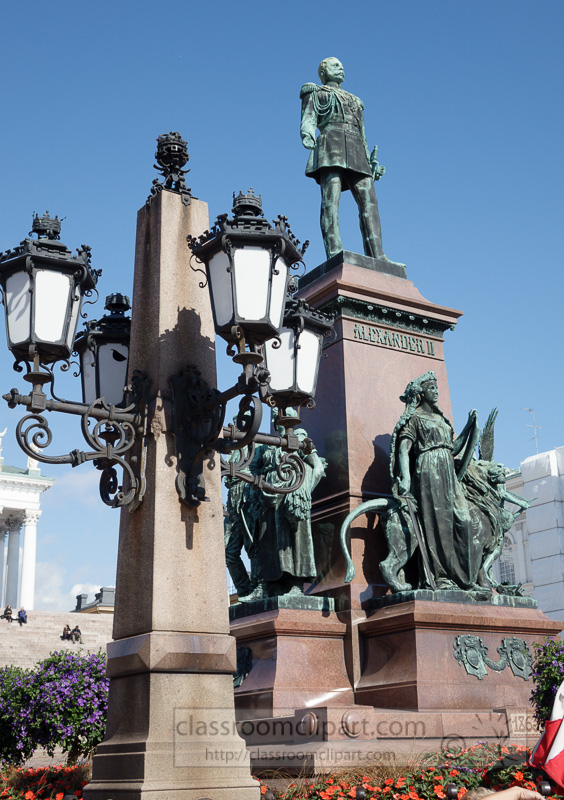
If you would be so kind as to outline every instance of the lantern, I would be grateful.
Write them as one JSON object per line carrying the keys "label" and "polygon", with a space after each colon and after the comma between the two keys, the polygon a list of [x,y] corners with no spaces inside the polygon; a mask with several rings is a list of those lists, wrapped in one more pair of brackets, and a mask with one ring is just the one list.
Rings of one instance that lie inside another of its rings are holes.
{"label": "lantern", "polygon": [[83,298],[90,295],[96,284],[99,272],[90,268],[90,248],[84,245],[78,250],[75,257],[59,240],[61,221],[56,217],[52,219],[47,211],[43,217],[34,216],[31,234],[37,234],[37,239],[26,238],[14,249],[0,254],[0,284],[3,290],[8,346],[16,360],[32,360],[37,356],[41,364],[50,364],[59,360],[68,360],[72,352],[76,329]]}
{"label": "lantern", "polygon": [[83,396],[83,401],[88,404],[99,398],[103,398],[109,403],[119,406],[124,404],[124,388],[127,382],[130,331],[131,319],[124,315],[131,307],[129,298],[121,294],[112,294],[107,297],[105,307],[110,313],[99,320],[90,321],[85,324],[86,330],[78,336],[75,342],[75,349],[80,358]]}
{"label": "lantern", "polygon": [[194,254],[205,264],[208,281],[216,333],[229,342],[235,342],[243,337],[251,345],[259,345],[278,334],[282,323],[290,266],[301,260],[307,244],[299,250],[300,242],[293,237],[286,223],[286,218],[279,216],[272,226],[263,216],[261,196],[255,196],[252,187],[247,195],[240,193],[234,200],[232,220],[226,215],[219,216],[212,231],[208,231],[197,240],[189,237],[189,244]]}
{"label": "lantern", "polygon": [[315,310],[302,301],[288,297],[282,329],[278,338],[266,342],[264,349],[266,366],[270,374],[269,391],[279,408],[298,406],[311,402],[315,395],[323,338],[332,329],[333,319],[325,314]]}

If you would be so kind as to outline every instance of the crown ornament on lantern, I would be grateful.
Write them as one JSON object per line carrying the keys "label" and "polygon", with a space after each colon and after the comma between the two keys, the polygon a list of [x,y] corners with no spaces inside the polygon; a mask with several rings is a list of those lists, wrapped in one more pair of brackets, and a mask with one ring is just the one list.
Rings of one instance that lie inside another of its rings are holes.
{"label": "crown ornament on lantern", "polygon": [[240,191],[238,196],[233,191],[233,206],[232,211],[235,216],[253,215],[258,216],[263,216],[262,205],[262,198],[260,194],[258,196],[254,194],[253,186],[249,190],[246,194]]}
{"label": "crown ornament on lantern", "polygon": [[50,216],[48,209],[44,215],[40,216],[34,212],[32,223],[32,229],[29,233],[29,235],[36,234],[40,238],[46,238],[52,240],[58,240],[60,237],[61,225],[61,221],[56,215],[54,218]]}

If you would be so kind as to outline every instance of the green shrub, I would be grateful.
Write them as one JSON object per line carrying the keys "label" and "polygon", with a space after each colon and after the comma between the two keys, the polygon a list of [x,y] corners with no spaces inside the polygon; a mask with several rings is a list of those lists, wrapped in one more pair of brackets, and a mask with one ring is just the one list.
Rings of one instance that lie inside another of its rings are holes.
{"label": "green shrub", "polygon": [[531,694],[530,701],[533,705],[535,710],[534,714],[538,729],[544,727],[544,722],[550,717],[556,693],[560,685],[564,680],[564,644],[561,640],[550,637],[541,644],[535,643],[533,657],[533,670],[532,674],[535,684]]}
{"label": "green shrub", "polygon": [[108,683],[105,656],[101,653],[82,656],[68,651],[54,653],[31,670],[10,667],[0,668],[0,763],[20,765],[30,758],[38,747],[43,747],[52,757],[57,746],[67,753],[67,764],[74,764],[79,756],[88,756],[104,736],[107,710]]}

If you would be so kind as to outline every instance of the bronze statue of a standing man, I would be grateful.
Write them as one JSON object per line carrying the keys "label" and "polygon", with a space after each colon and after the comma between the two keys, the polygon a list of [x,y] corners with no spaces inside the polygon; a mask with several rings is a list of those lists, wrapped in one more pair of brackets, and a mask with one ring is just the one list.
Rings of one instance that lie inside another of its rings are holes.
{"label": "bronze statue of a standing man", "polygon": [[[308,83],[303,85],[300,94],[302,100],[301,135],[303,146],[312,151],[306,169],[306,175],[314,178],[320,184],[322,197],[321,210],[321,227],[326,253],[328,259],[343,250],[339,227],[339,204],[342,191],[350,189],[358,206],[365,255],[382,260],[389,261],[383,252],[380,221],[374,181],[379,179],[385,171],[376,161],[377,147],[370,156],[367,144],[363,116],[364,105],[359,98],[341,89],[340,85],[344,80],[344,70],[340,61],[333,56],[320,62],[318,73],[323,85]],[[316,127],[320,135],[315,139]]]}

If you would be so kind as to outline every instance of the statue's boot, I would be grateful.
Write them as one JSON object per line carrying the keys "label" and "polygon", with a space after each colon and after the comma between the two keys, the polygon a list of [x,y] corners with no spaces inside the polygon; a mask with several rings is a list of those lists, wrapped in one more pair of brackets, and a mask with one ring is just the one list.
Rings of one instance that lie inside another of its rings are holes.
{"label": "statue's boot", "polygon": [[246,603],[264,599],[270,596],[266,582],[260,582],[256,587],[250,594],[238,597],[238,602],[242,603]]}

